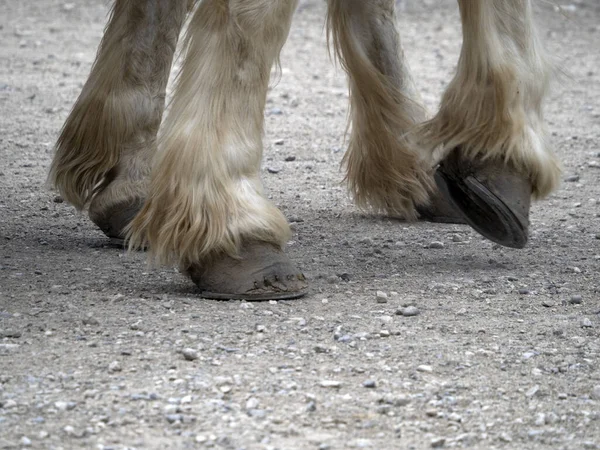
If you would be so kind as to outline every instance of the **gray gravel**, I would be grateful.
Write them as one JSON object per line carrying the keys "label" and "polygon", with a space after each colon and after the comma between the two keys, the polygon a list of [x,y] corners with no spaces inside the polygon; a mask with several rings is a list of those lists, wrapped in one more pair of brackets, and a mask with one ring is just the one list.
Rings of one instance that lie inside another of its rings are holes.
{"label": "gray gravel", "polygon": [[[303,0],[281,59],[281,76],[267,94],[264,176],[266,192],[293,223],[293,237],[287,250],[311,281],[311,294],[303,300],[256,303],[201,300],[192,284],[172,268],[148,267],[143,253],[130,254],[112,246],[92,224],[44,185],[54,141],[89,71],[105,23],[107,1],[24,0],[3,2],[0,34],[0,449],[319,449],[323,450],[465,448],[488,449],[600,449],[600,231],[598,226],[600,215],[600,56],[598,52],[600,6],[593,0],[566,2],[562,12],[539,1],[543,40],[569,74],[558,81],[548,103],[547,116],[554,146],[564,164],[565,183],[558,192],[532,208],[530,244],[522,251],[500,248],[463,226],[405,223],[356,210],[348,197],[338,168],[346,146],[344,136],[348,102],[345,77],[328,61],[323,30],[324,1]],[[460,46],[460,26],[454,0],[405,1],[401,18],[402,38],[425,103],[433,110],[455,66]],[[377,291],[387,294],[387,302],[378,303]]]}

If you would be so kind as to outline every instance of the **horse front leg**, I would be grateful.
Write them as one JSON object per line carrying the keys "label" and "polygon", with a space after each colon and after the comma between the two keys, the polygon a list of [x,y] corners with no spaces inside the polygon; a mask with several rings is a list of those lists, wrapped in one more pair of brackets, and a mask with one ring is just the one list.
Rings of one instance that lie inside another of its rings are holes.
{"label": "horse front leg", "polygon": [[456,74],[443,96],[439,111],[435,117],[423,126],[424,145],[432,149],[442,146],[442,162],[438,180],[471,225],[485,236],[500,244],[520,248],[527,242],[530,197],[543,198],[556,188],[560,175],[559,165],[549,147],[542,111],[542,103],[548,88],[551,71],[536,33],[530,0],[459,0],[463,31],[463,45]]}
{"label": "horse front leg", "polygon": [[259,173],[262,154],[262,138],[265,103],[271,68],[287,37],[297,0],[203,0],[190,22],[185,45],[185,60],[175,88],[172,104],[160,133],[158,158],[152,173],[147,199],[141,211],[132,222],[130,241],[133,247],[148,245],[151,257],[162,263],[178,265],[199,287],[203,297],[244,299],[291,298],[303,295],[307,289],[304,279],[281,249],[291,234],[283,214],[264,196]]}

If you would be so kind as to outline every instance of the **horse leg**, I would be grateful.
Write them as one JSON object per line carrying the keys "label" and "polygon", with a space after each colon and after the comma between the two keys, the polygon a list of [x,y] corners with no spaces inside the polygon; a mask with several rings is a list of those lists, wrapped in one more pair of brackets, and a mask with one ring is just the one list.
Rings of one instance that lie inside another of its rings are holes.
{"label": "horse leg", "polygon": [[403,53],[397,29],[393,0],[328,0],[328,27],[337,55],[348,75],[350,88],[351,130],[348,150],[344,158],[347,171],[346,178],[357,204],[362,207],[371,207],[375,211],[414,220],[419,212],[421,217],[429,220],[449,222],[463,222],[460,218],[433,190],[431,153],[423,151],[415,142],[414,127],[427,118],[427,113],[421,101]]}
{"label": "horse leg", "polygon": [[542,112],[542,103],[549,84],[550,70],[534,28],[531,0],[458,0],[463,27],[463,45],[456,74],[443,96],[439,112],[423,129],[424,141],[429,148],[443,147],[444,151],[438,181],[470,224],[480,233],[499,244],[519,248],[524,246],[527,240],[530,198],[544,198],[557,186],[560,175],[558,163],[548,147]]}
{"label": "horse leg", "polygon": [[282,213],[264,196],[259,174],[262,152],[262,136],[266,96],[271,68],[286,39],[297,0],[203,0],[190,22],[185,44],[186,54],[171,106],[160,132],[158,157],[151,175],[148,195],[142,209],[132,222],[130,240],[132,246],[148,246],[151,257],[164,264],[176,263],[199,287],[203,297],[247,299],[292,298],[305,294],[306,286],[304,279],[281,249],[289,237],[289,227]]}
{"label": "horse leg", "polygon": [[155,141],[164,106],[166,86],[179,33],[191,2],[187,0],[116,0],[113,10],[89,77],[60,134],[50,172],[49,179],[67,201],[80,209],[89,208],[90,218],[110,237],[123,239],[124,229],[141,206],[146,192],[147,179],[155,149]]}

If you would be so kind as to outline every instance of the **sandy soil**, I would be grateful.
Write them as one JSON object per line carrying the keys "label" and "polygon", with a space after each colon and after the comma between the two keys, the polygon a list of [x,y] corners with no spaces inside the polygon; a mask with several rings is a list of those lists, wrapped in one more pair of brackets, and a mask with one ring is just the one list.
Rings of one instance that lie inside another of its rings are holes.
{"label": "sandy soil", "polygon": [[[193,285],[172,268],[149,269],[143,253],[128,254],[111,246],[91,222],[44,186],[56,136],[88,74],[104,25],[108,5],[102,0],[0,0],[0,448],[182,449],[187,448],[258,449],[418,449],[436,447],[531,449],[600,449],[600,84],[600,8],[595,0],[573,2],[561,14],[545,3],[538,5],[544,40],[566,72],[549,99],[547,111],[554,145],[563,162],[565,181],[559,191],[533,208],[530,244],[520,251],[497,247],[464,226],[403,223],[358,212],[347,196],[339,166],[344,150],[347,91],[344,75],[330,64],[325,47],[323,1],[303,1],[282,57],[282,77],[268,94],[264,183],[273,200],[293,223],[294,235],[288,251],[311,280],[311,295],[298,301],[254,303],[209,301],[197,297]],[[460,48],[460,26],[454,1],[406,2],[400,21],[404,42],[422,94],[432,110],[450,77]],[[418,316],[405,316],[407,305],[417,307]],[[377,303],[376,291],[387,293],[387,303]],[[428,248],[433,241],[444,243],[442,248]]]}

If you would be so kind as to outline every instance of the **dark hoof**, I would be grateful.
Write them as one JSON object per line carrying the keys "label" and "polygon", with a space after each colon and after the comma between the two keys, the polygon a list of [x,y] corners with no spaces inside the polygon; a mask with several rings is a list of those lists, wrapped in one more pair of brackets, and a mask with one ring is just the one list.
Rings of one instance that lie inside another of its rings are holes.
{"label": "dark hoof", "polygon": [[510,166],[496,160],[469,160],[462,158],[457,148],[441,163],[435,177],[439,189],[456,207],[468,224],[485,237],[498,244],[514,248],[524,248],[528,239],[529,212],[532,189],[528,178],[515,170]]}
{"label": "dark hoof", "polygon": [[216,299],[237,299],[251,301],[293,299],[306,295],[308,286],[304,276],[296,268],[284,252],[274,245],[262,242],[252,242],[244,245],[239,253],[239,259],[224,255],[203,266],[193,265],[185,271],[200,290],[200,295],[205,298]]}
{"label": "dark hoof", "polygon": [[143,205],[143,199],[136,199],[119,203],[103,209],[94,208],[94,204],[90,205],[89,214],[90,219],[99,227],[110,240],[111,244],[122,246],[126,245],[126,228],[141,209]]}
{"label": "dark hoof", "polygon": [[419,215],[419,220],[428,222],[452,224],[465,224],[467,223],[460,212],[449,199],[444,196],[439,189],[432,194],[429,205],[423,206],[418,206],[417,211]]}

